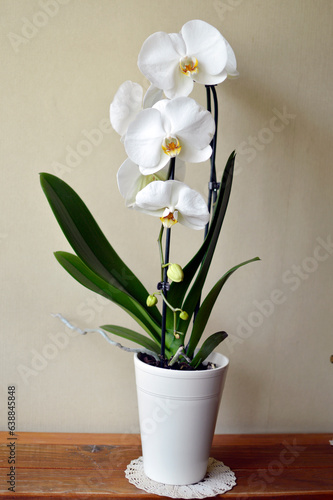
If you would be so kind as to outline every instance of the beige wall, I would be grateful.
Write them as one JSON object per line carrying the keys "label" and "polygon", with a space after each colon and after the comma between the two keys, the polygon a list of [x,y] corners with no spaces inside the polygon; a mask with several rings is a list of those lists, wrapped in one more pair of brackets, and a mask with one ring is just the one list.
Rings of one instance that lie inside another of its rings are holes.
{"label": "beige wall", "polygon": [[[115,306],[106,304],[72,280],[55,261],[52,251],[69,249],[39,186],[38,172],[45,171],[59,175],[80,193],[117,250],[153,291],[158,277],[158,255],[156,243],[159,227],[157,220],[127,211],[117,190],[115,174],[125,155],[118,136],[107,125],[109,105],[118,86],[127,78],[147,85],[136,66],[137,52],[147,36],[156,31],[177,32],[187,20],[200,18],[216,26],[231,43],[237,55],[240,78],[218,86],[220,110],[218,170],[221,174],[227,156],[235,147],[239,153],[231,202],[213,267],[215,278],[237,262],[259,255],[263,260],[239,271],[227,284],[209,323],[209,333],[225,328],[231,338],[218,348],[232,360],[216,432],[331,432],[333,413],[332,388],[333,261],[332,40],[333,2],[329,0],[8,0],[1,0],[1,111],[0,254],[1,278],[0,301],[1,346],[0,385],[0,429],[6,430],[6,386],[17,385],[17,426],[20,431],[138,432],[138,424],[132,356],[106,344],[98,335],[73,336],[50,314],[59,312],[84,329],[107,323],[133,326],[132,321]],[[184,264],[201,241],[202,235],[176,226],[174,233],[173,259]],[[188,166],[187,181],[205,194],[205,165]],[[100,127],[100,142],[84,152],[85,134]],[[204,88],[196,88],[195,97],[204,103]],[[80,152],[74,163],[68,152],[74,149]],[[180,249],[183,236],[189,245]]]}

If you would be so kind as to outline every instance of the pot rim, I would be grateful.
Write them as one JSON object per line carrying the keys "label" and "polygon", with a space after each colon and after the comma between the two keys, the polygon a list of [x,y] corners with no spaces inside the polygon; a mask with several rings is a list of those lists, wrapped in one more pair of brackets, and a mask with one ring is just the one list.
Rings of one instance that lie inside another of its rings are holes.
{"label": "pot rim", "polygon": [[226,356],[222,354],[217,352],[212,352],[205,360],[218,364],[217,368],[210,370],[203,370],[187,371],[166,369],[159,367],[149,365],[145,363],[138,358],[138,353],[134,353],[134,362],[137,367],[141,370],[152,374],[156,376],[171,378],[176,379],[190,379],[209,378],[214,377],[229,366],[229,360]]}

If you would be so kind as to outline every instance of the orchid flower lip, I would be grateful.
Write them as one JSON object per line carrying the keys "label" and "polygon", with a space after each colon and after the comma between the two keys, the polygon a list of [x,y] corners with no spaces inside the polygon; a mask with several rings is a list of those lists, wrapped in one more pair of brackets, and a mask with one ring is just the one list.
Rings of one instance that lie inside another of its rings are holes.
{"label": "orchid flower lip", "polygon": [[198,73],[199,70],[198,65],[198,60],[194,57],[184,56],[180,61],[179,66],[180,64],[180,69],[182,73],[189,76],[193,74]]}
{"label": "orchid flower lip", "polygon": [[172,210],[172,208],[166,208],[163,213],[162,217],[160,217],[160,219],[164,227],[169,228],[170,228],[175,224],[178,222],[178,211],[176,210]]}
{"label": "orchid flower lip", "polygon": [[165,138],[164,139],[162,143],[162,148],[164,152],[165,153],[172,158],[178,156],[181,150],[181,146],[179,141],[177,137],[174,137],[170,136]]}

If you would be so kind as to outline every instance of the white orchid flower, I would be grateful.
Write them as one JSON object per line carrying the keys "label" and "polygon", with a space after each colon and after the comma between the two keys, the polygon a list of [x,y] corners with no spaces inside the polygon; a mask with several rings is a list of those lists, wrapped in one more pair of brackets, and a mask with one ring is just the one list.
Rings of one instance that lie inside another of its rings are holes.
{"label": "white orchid flower", "polygon": [[[127,158],[120,167],[117,173],[117,182],[120,193],[125,200],[126,206],[130,208],[134,206],[137,193],[153,181],[163,181],[167,180],[169,168],[169,164],[157,173],[146,175],[141,174],[138,165],[134,163],[131,159]],[[185,163],[178,159],[176,169],[175,178],[178,180],[183,180],[185,175]]]}
{"label": "white orchid flower", "polygon": [[195,101],[188,97],[181,97],[170,100],[165,99],[157,102],[152,108],[141,111],[129,125],[124,142],[126,153],[131,160],[138,165],[142,174],[147,175],[155,173],[162,169],[172,158],[177,156],[184,161],[196,163],[207,160],[211,155],[210,143],[215,131],[215,124],[212,115]]}
{"label": "white orchid flower", "polygon": [[142,109],[150,107],[162,98],[162,91],[151,84],[143,98],[143,90],[142,86],[134,82],[127,80],[118,89],[110,106],[110,121],[112,126],[117,133],[123,137],[125,135],[129,125],[135,118]]}
{"label": "white orchid flower", "polygon": [[164,32],[157,32],[148,37],[144,43],[139,54],[138,61],[139,69],[149,80],[152,84],[164,91],[166,97],[171,98],[179,96],[188,96],[193,88],[193,81],[207,85],[215,85],[225,80],[228,74],[226,67],[228,60],[228,53],[226,41],[216,28],[201,20],[193,20],[184,24],[179,34],[168,34]]}
{"label": "white orchid flower", "polygon": [[203,229],[209,220],[209,215],[206,203],[202,195],[181,182],[174,180],[156,181],[149,184],[137,194],[134,208],[147,214],[154,216],[159,217],[165,227],[169,228],[178,222],[183,225],[196,230]]}

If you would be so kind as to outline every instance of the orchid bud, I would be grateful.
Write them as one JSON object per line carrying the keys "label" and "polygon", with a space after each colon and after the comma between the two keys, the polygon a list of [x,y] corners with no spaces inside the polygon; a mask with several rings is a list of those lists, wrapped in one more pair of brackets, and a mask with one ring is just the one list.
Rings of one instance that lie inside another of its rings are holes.
{"label": "orchid bud", "polygon": [[153,307],[158,301],[155,295],[149,295],[147,298],[146,303],[148,307]]}
{"label": "orchid bud", "polygon": [[179,282],[183,281],[184,277],[184,273],[182,268],[180,265],[176,264],[170,264],[168,269],[167,271],[167,275],[171,281],[178,282]]}
{"label": "orchid bud", "polygon": [[185,311],[181,311],[181,314],[180,312],[179,317],[183,320],[187,320],[188,318],[189,317],[187,312]]}

